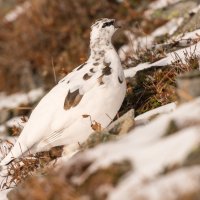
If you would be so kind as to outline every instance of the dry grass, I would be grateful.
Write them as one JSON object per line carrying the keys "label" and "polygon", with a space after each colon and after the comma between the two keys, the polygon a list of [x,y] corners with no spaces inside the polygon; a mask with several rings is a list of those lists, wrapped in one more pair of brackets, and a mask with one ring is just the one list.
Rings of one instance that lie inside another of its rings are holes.
{"label": "dry grass", "polygon": [[[1,188],[6,189],[12,187],[13,187],[24,181],[29,177],[33,176],[37,174],[43,175],[46,174],[53,169],[55,163],[57,158],[61,157],[62,152],[63,148],[62,146],[58,147],[55,147],[48,151],[34,154],[28,153],[28,155],[14,160],[7,166],[7,175],[3,180],[1,184]],[[13,146],[13,144],[12,143],[8,141],[4,141],[4,145],[1,145],[1,154],[5,157],[9,151],[10,151]]]}
{"label": "dry grass", "polygon": [[166,67],[163,69],[159,69],[155,71],[152,75],[147,75],[143,83],[145,90],[150,91],[151,91],[152,94],[146,101],[140,109],[139,113],[140,112],[144,112],[160,106],[177,100],[176,89],[176,77],[181,74],[190,71],[194,70],[199,68],[198,58],[192,52],[191,54],[185,53],[185,61],[183,62],[176,54],[175,59],[175,60],[170,66]]}
{"label": "dry grass", "polygon": [[38,176],[33,177],[29,177],[24,184],[18,186],[18,188],[11,191],[8,195],[9,200],[26,200],[28,196],[28,199],[41,200],[47,200],[52,199],[52,200],[56,199],[61,200],[78,200],[79,198],[78,191],[67,182],[65,176],[62,177],[57,174],[53,173],[51,173],[47,176],[42,176],[38,177]]}
{"label": "dry grass", "polygon": [[106,199],[109,190],[104,190],[104,185],[107,188],[111,188],[116,186],[121,178],[128,172],[132,169],[130,162],[125,160],[118,163],[114,163],[110,166],[103,169],[100,169],[86,179],[86,180],[79,184],[76,180],[82,176],[88,169],[92,163],[83,159],[77,163],[72,163],[68,165],[64,166],[58,171],[52,170],[48,175],[40,177],[38,176],[30,177],[23,183],[18,186],[18,188],[10,192],[9,197],[10,200],[23,200],[27,199],[27,195],[31,199],[46,200],[51,199],[68,200],[77,200],[83,197],[90,199],[95,199],[102,200]]}
{"label": "dry grass", "polygon": [[134,67],[141,63],[143,63],[147,62],[152,63],[157,61],[165,57],[166,56],[166,52],[165,54],[164,50],[157,50],[149,49],[145,48],[145,49],[138,48],[137,51],[130,55],[126,57],[126,59],[123,63],[126,67],[127,68]]}
{"label": "dry grass", "polygon": [[40,86],[42,80],[46,88],[50,88],[55,84],[52,70],[52,66],[54,66],[57,79],[66,74],[76,66],[84,61],[88,57],[89,51],[88,47],[89,41],[90,26],[97,18],[107,17],[121,19],[125,24],[129,24],[133,19],[137,20],[142,18],[142,10],[137,12],[133,4],[120,3],[120,4],[115,1],[106,1],[102,0],[98,1],[90,0],[86,1],[82,0],[76,1],[70,0],[66,1],[60,0],[31,0],[31,7],[13,23],[9,23],[5,24],[0,22],[1,27],[0,36],[0,51],[1,55],[0,60],[0,89],[9,92],[14,92],[29,87],[30,83],[24,85],[24,79],[27,68],[32,78],[33,85]]}
{"label": "dry grass", "polygon": [[[120,115],[127,111],[131,108],[135,108],[135,114],[138,115],[150,110],[166,104],[177,100],[176,89],[176,77],[181,74],[190,71],[200,68],[199,67],[198,57],[195,54],[196,49],[194,52],[186,53],[185,51],[185,56],[184,61],[174,53],[174,60],[171,65],[160,67],[152,67],[148,69],[138,72],[134,80],[128,81],[128,90],[126,98],[120,111]],[[144,57],[146,61],[151,61],[153,56],[153,59],[157,59],[157,55],[153,54],[154,55],[150,54],[148,58],[148,56]],[[145,55],[149,55],[147,54],[144,52]]]}

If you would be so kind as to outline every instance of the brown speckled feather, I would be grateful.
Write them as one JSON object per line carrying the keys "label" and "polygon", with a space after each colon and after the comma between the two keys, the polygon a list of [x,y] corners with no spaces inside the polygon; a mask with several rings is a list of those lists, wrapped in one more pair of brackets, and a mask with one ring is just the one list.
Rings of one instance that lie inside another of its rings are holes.
{"label": "brown speckled feather", "polygon": [[74,107],[78,105],[81,100],[83,96],[83,94],[82,96],[79,92],[79,89],[78,89],[73,92],[71,92],[69,91],[65,99],[64,105],[64,109],[67,110],[71,108],[72,107]]}

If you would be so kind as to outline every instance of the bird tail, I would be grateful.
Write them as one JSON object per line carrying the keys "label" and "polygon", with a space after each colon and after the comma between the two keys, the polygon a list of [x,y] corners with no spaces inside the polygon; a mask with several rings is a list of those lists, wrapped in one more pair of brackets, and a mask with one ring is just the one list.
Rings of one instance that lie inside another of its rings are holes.
{"label": "bird tail", "polygon": [[4,166],[7,165],[15,159],[19,157],[24,154],[24,153],[28,151],[28,149],[25,145],[21,144],[20,143],[20,138],[15,144],[14,146],[5,158],[0,162],[0,166]]}

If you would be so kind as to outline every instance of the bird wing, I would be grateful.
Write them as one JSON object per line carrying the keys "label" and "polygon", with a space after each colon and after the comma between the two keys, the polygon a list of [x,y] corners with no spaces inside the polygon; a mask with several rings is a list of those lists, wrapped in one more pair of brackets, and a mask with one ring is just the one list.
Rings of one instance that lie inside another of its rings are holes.
{"label": "bird wing", "polygon": [[[82,108],[85,104],[89,104],[90,100],[89,100],[83,105],[81,105],[83,99],[92,88],[99,85],[98,78],[101,74],[101,70],[96,70],[96,72],[91,72],[91,70],[94,66],[90,63],[78,66],[73,72],[72,72],[62,79],[50,92],[46,94],[33,111],[25,128],[27,130],[23,133],[28,132],[30,137],[30,134],[34,134],[36,139],[35,143],[44,140],[50,143],[55,140],[59,138],[62,133],[63,129],[65,129],[72,124],[76,122],[82,115]],[[34,143],[31,140],[30,143]]]}
{"label": "bird wing", "polygon": [[[42,126],[48,127],[48,131],[39,140],[41,144],[51,144],[62,136],[62,132],[69,126],[76,122],[82,115],[82,108],[85,104],[81,105],[83,99],[92,88],[96,86],[100,86],[98,79],[101,75],[101,70],[93,69],[94,67],[91,62],[86,64],[83,64],[78,67],[60,81],[40,102],[33,112],[30,120],[34,119],[34,121],[40,123],[42,120]],[[89,98],[87,104],[89,104]]]}
{"label": "bird wing", "polygon": [[97,79],[99,75],[99,70],[94,73],[88,71],[93,67],[90,62],[79,66],[65,77],[54,87],[44,96],[32,112],[26,125],[20,135],[16,143],[7,156],[3,160],[0,165],[4,165],[10,162],[14,158],[18,158],[28,150],[35,146],[42,141],[50,144],[61,137],[62,131],[77,121],[81,114],[80,110],[83,108],[80,105],[83,100],[85,95],[97,84]]}

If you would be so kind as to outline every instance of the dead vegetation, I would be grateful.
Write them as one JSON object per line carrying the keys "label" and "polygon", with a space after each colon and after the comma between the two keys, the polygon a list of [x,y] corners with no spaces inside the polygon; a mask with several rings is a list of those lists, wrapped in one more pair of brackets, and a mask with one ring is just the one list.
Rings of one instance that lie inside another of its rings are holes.
{"label": "dead vegetation", "polygon": [[152,63],[157,61],[165,57],[166,55],[165,51],[161,49],[160,50],[148,49],[147,48],[145,49],[138,48],[136,52],[135,52],[130,55],[126,55],[126,59],[125,60],[122,64],[127,68],[134,67],[141,63],[143,63],[147,62]]}
{"label": "dead vegetation", "polygon": [[79,198],[78,191],[74,188],[65,180],[65,176],[61,177],[56,174],[52,174],[54,175],[48,175],[46,178],[45,176],[29,177],[25,183],[21,185],[19,185],[17,190],[14,190],[8,194],[8,198],[11,200],[26,200],[28,196],[29,199],[46,200],[52,199],[67,200],[78,200]]}
{"label": "dead vegetation", "polygon": [[[177,54],[174,54],[174,60],[171,65],[160,67],[159,66],[144,70],[137,73],[135,79],[128,82],[128,89],[126,98],[121,109],[120,114],[123,114],[131,108],[135,108],[135,114],[138,115],[143,113],[147,111],[177,100],[176,89],[176,80],[177,76],[185,72],[191,71],[199,68],[199,64],[198,57],[194,53],[196,50],[194,52],[186,53],[186,51],[184,55],[185,57],[183,61]],[[148,57],[144,58],[149,61],[152,59],[152,55],[150,55],[148,60]],[[153,57],[157,58],[157,55],[153,55]]]}
{"label": "dead vegetation", "polygon": [[[10,192],[8,196],[10,200],[26,200],[28,195],[30,199],[36,199],[40,200],[49,199],[54,199],[65,200],[67,199],[72,200],[76,199],[77,200],[82,198],[83,196],[89,199],[94,199],[101,200],[106,199],[109,190],[117,185],[121,177],[131,170],[131,164],[125,160],[119,163],[114,163],[110,166],[106,168],[99,170],[89,177],[88,179],[81,183],[77,183],[77,181],[87,170],[91,164],[91,162],[79,162],[79,165],[75,165],[70,167],[66,166],[62,168],[58,171],[51,170],[47,175],[42,177],[38,176],[30,177],[23,183],[18,186],[18,188]],[[106,185],[106,188],[103,186]]]}
{"label": "dead vegetation", "polygon": [[[13,187],[24,181],[29,177],[36,175],[44,175],[46,174],[53,169],[55,163],[57,158],[61,157],[63,149],[62,145],[57,147],[53,147],[51,150],[44,152],[37,153],[32,155],[30,151],[26,156],[22,156],[21,158],[16,159],[9,164],[6,169],[7,176],[4,177],[2,181],[1,185],[0,185],[2,189],[12,188]],[[6,156],[13,146],[13,144],[7,140],[2,142],[1,147],[1,155],[2,155]]]}
{"label": "dead vegetation", "polygon": [[[50,88],[54,83],[54,79],[52,71],[52,65],[58,77],[67,74],[73,67],[85,60],[88,54],[89,32],[89,26],[96,18],[105,17],[113,17],[121,19],[131,24],[135,20],[139,20],[141,32],[137,35],[151,33],[155,28],[166,22],[165,20],[150,21],[142,19],[141,14],[145,6],[140,1],[127,1],[123,4],[119,4],[114,1],[97,1],[90,0],[86,2],[82,0],[78,2],[70,0],[65,2],[60,0],[58,1],[36,0],[32,1],[32,6],[29,11],[22,16],[14,23],[6,24],[2,24],[3,30],[0,34],[0,51],[3,55],[0,59],[0,88],[10,92],[18,91],[21,83],[19,78],[23,72],[24,68],[29,68],[35,85],[39,85],[42,83],[34,80],[40,77],[44,82],[46,88]],[[67,169],[63,169],[58,172],[53,171],[54,161],[61,156],[62,149],[58,149],[54,148],[53,150],[22,158],[11,163],[8,169],[11,179],[7,179],[2,188],[8,188],[12,185],[18,185],[17,189],[13,190],[9,195],[9,199],[14,200],[20,199],[21,200],[29,198],[41,200],[50,199],[70,199],[68,200],[80,199],[80,196],[88,196],[92,199],[105,199],[108,191],[102,189],[101,186],[107,185],[110,189],[118,184],[118,182],[132,167],[128,161],[124,161],[121,163],[115,163],[109,167],[98,171],[83,184],[77,185],[73,181],[87,170],[91,163],[81,163],[72,167],[73,171],[67,171]],[[163,67],[154,67],[137,73],[135,79],[128,82],[128,90],[126,98],[120,111],[119,116],[134,107],[136,115],[177,100],[175,89],[176,85],[175,79],[179,74],[199,68],[198,58],[192,54],[185,54],[185,63],[176,54],[174,61],[171,65]],[[142,62],[148,62],[152,63],[166,56],[166,51],[156,50],[141,49],[137,51],[136,56],[129,58],[123,63],[127,68],[134,66]],[[86,148],[94,147],[97,144],[116,139],[115,135],[96,133],[89,138],[91,143],[88,144]],[[91,125],[94,131],[101,132],[101,125],[91,119]],[[141,3],[143,8],[138,11],[132,9]],[[19,134],[20,130],[13,126],[12,132]],[[125,41],[119,42],[115,45],[120,46]],[[88,114],[82,117],[90,117]],[[130,65],[128,59],[132,61]],[[11,143],[9,148],[13,147]]]}
{"label": "dead vegetation", "polygon": [[[59,0],[54,0],[50,1],[46,0],[30,0],[31,7],[22,15],[17,18],[14,22],[8,23],[1,23],[0,30],[0,51],[1,55],[0,60],[0,89],[9,92],[14,92],[19,90],[29,90],[33,87],[40,86],[42,81],[47,89],[48,88],[55,84],[52,70],[52,66],[54,66],[57,77],[58,78],[65,75],[81,62],[85,61],[89,53],[89,40],[90,26],[92,22],[99,18],[106,17],[121,19],[127,24],[134,18],[138,19],[141,18],[141,11],[134,10],[134,4],[130,3],[118,3],[115,1],[104,1],[102,0],[97,2],[93,0],[84,1],[84,0],[75,1],[71,0],[67,1]],[[26,81],[27,73],[30,78]]]}

